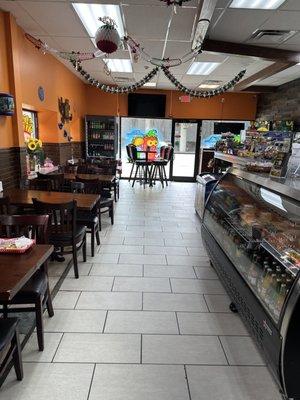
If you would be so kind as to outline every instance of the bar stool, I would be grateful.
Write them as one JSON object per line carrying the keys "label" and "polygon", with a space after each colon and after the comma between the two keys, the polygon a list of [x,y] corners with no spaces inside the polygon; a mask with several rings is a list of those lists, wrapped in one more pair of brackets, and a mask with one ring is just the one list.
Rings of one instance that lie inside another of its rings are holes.
{"label": "bar stool", "polygon": [[173,147],[169,146],[162,146],[160,150],[160,158],[153,161],[152,163],[151,178],[150,177],[151,182],[150,187],[154,183],[152,182],[156,180],[158,173],[158,176],[163,188],[164,186],[164,181],[167,187],[168,185],[168,181],[165,168],[168,164],[173,158],[174,151]]}
{"label": "bar stool", "polygon": [[133,180],[132,187],[134,187],[135,182],[137,179],[139,171],[140,173],[140,178],[143,183],[144,189],[147,182],[148,176],[150,181],[150,173],[151,169],[152,161],[148,161],[144,159],[138,159],[138,151],[136,147],[137,146],[131,145],[132,158],[136,167],[136,169],[135,174]]}

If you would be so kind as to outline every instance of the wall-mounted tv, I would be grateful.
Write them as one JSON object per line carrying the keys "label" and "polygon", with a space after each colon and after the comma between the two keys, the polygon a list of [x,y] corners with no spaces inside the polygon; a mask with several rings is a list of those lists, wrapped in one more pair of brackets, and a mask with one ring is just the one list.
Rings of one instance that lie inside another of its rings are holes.
{"label": "wall-mounted tv", "polygon": [[165,118],[166,99],[166,95],[157,94],[142,94],[132,93],[128,95],[128,117],[158,117]]}

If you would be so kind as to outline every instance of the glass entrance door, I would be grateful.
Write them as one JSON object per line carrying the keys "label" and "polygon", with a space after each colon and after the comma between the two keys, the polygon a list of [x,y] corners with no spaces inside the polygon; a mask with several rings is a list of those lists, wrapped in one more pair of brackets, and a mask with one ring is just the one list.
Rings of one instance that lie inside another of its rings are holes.
{"label": "glass entrance door", "polygon": [[171,179],[181,181],[194,181],[198,172],[199,164],[200,133],[201,121],[173,120],[172,135],[172,141],[174,149],[174,158],[171,167]]}

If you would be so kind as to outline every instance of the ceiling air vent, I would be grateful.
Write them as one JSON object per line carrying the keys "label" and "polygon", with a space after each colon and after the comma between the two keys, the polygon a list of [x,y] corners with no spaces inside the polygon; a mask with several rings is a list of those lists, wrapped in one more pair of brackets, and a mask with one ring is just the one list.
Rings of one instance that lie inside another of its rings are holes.
{"label": "ceiling air vent", "polygon": [[261,30],[257,29],[259,30],[254,31],[252,35],[250,36],[249,41],[261,43],[282,43],[286,41],[296,34],[299,31],[291,30]]}
{"label": "ceiling air vent", "polygon": [[114,80],[115,82],[120,84],[123,83],[130,83],[132,80],[132,78],[128,77],[118,76],[114,76]]}

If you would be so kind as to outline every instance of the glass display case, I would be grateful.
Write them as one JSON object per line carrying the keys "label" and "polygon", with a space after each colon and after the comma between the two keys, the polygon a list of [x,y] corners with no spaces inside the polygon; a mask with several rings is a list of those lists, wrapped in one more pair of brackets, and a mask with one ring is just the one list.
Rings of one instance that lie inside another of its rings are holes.
{"label": "glass display case", "polygon": [[[223,176],[212,192],[206,204],[202,227],[204,241],[213,264],[225,286],[233,302],[231,306],[239,312],[263,351],[283,393],[287,393],[289,389],[282,387],[282,382],[286,381],[291,373],[289,363],[285,356],[291,347],[298,356],[298,369],[300,364],[300,345],[291,338],[291,330],[298,319],[300,308],[299,302],[300,238],[300,190],[285,185],[255,174],[233,168]],[[300,384],[290,397],[300,399]]]}

